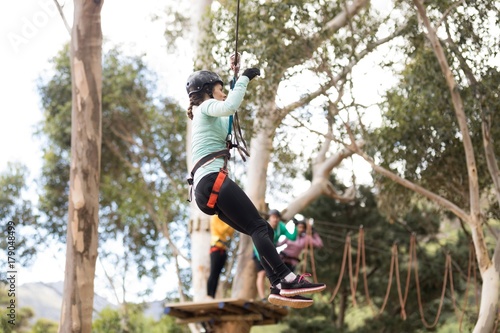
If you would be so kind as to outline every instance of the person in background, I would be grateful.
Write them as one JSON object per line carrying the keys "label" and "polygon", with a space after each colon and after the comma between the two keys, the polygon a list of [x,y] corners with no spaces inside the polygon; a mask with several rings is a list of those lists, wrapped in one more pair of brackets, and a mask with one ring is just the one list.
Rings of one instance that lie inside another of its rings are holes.
{"label": "person in background", "polygon": [[214,299],[216,293],[219,279],[222,269],[223,269],[227,259],[227,251],[231,239],[234,233],[234,229],[230,226],[222,221],[217,215],[212,215],[210,223],[211,240],[210,255],[210,274],[207,283],[207,295]]}
{"label": "person in background", "polygon": [[[287,230],[285,223],[281,221],[281,213],[275,209],[271,209],[268,214],[269,215],[268,222],[271,227],[274,231],[274,235],[273,242],[276,246],[281,235],[285,235],[286,239],[293,240],[297,239],[297,231],[296,227],[292,233]],[[258,252],[254,245],[254,259],[257,271],[256,285],[259,298],[262,300],[266,300],[265,285],[265,271],[260,261],[260,257]]]}
{"label": "person in background", "polygon": [[307,248],[311,243],[314,248],[319,248],[323,247],[323,242],[321,238],[317,232],[311,227],[310,233],[307,230],[307,224],[305,220],[294,220],[296,228],[298,235],[296,240],[285,239],[277,243],[278,247],[285,245],[287,246],[280,252],[281,256],[286,265],[290,268],[291,271],[295,272],[296,267],[300,260],[299,258],[303,250]]}

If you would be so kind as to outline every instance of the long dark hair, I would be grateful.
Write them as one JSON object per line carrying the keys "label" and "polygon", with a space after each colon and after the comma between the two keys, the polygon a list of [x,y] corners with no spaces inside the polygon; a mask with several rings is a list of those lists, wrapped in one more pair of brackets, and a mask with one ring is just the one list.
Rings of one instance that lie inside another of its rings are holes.
{"label": "long dark hair", "polygon": [[213,98],[213,92],[214,84],[207,84],[198,92],[194,93],[189,96],[190,100],[190,104],[187,110],[187,114],[188,118],[192,120],[193,118],[193,114],[192,110],[194,106],[199,106],[205,99],[205,94],[206,94],[211,98]]}

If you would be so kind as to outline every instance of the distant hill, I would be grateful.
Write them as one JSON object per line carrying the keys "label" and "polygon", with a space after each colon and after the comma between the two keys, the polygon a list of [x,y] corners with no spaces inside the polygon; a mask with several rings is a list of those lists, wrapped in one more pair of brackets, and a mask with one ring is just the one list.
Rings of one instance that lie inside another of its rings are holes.
{"label": "distant hill", "polygon": [[[35,313],[34,321],[43,318],[58,322],[60,317],[63,291],[63,282],[47,283],[37,282],[20,285],[18,289],[17,300],[20,307],[29,307],[33,309]],[[156,302],[147,303],[147,307],[144,314],[158,320],[163,314],[163,301],[154,301]],[[94,296],[94,318],[103,308],[108,307],[116,309],[118,307],[104,298],[96,294]]]}

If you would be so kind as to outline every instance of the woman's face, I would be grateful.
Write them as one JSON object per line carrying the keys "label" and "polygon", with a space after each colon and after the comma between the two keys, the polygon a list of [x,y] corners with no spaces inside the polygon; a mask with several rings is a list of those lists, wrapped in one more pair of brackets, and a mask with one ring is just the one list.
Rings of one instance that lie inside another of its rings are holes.
{"label": "woman's face", "polygon": [[297,224],[297,228],[298,232],[299,235],[305,232],[306,230],[305,225],[301,223],[299,224]]}
{"label": "woman's face", "polygon": [[214,99],[218,100],[219,101],[223,101],[226,99],[226,95],[223,91],[223,89],[222,85],[218,83],[214,86],[212,94],[213,94]]}

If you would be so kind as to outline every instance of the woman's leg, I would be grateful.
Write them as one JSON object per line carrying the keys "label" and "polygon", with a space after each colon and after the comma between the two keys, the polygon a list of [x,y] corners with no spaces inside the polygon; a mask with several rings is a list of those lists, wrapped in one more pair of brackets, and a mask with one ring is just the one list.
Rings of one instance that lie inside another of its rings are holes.
{"label": "woman's leg", "polygon": [[202,178],[198,184],[195,192],[195,196],[198,207],[207,214],[212,215],[218,212],[219,218],[238,231],[250,235],[259,254],[261,262],[271,283],[272,291],[276,292],[277,288],[279,294],[285,296],[293,296],[305,293],[317,292],[325,290],[326,284],[311,283],[301,276],[300,277],[291,272],[281,259],[275,248],[273,241],[274,232],[267,222],[259,214],[257,210],[251,201],[241,188],[229,178],[226,178],[220,189],[219,195],[214,210],[206,207],[217,173],[212,173]]}
{"label": "woman's leg", "polygon": [[205,206],[218,173],[214,173],[206,176],[199,182],[195,191],[195,197],[199,208],[204,212],[212,215],[217,212],[220,219],[238,231],[251,236],[255,246],[260,256],[261,262],[272,285],[276,285],[283,278],[291,273],[279,256],[274,245],[273,240],[274,232],[265,219],[262,218],[251,201],[241,188],[229,178],[226,179],[221,187],[215,208],[213,210]]}
{"label": "woman's leg", "polygon": [[263,300],[266,299],[265,284],[265,270],[261,270],[257,272],[257,274],[256,285],[259,297],[259,298]]}

